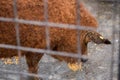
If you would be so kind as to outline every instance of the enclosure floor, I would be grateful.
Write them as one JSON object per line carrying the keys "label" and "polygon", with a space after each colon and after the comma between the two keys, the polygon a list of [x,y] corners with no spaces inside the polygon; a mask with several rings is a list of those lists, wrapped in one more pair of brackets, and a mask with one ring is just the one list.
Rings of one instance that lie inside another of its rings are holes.
{"label": "enclosure floor", "polygon": [[[43,75],[43,80],[110,80],[111,74],[111,61],[115,61],[114,62],[113,67],[113,80],[117,80],[117,76],[118,72],[117,73],[118,59],[118,41],[119,35],[117,32],[118,29],[119,31],[119,24],[118,13],[117,15],[112,13],[112,8],[113,4],[108,4],[93,2],[89,0],[84,0],[86,3],[86,5],[95,16],[98,19],[99,23],[99,27],[98,32],[99,32],[103,35],[109,39],[113,42],[112,33],[112,31],[113,27],[117,28],[116,29],[115,36],[114,42],[115,40],[115,47],[113,56],[114,58],[115,59],[111,60],[112,58],[112,47],[113,49],[112,45],[106,45],[100,44],[102,45],[97,45],[93,43],[89,43],[89,47],[88,54],[89,52],[88,58],[89,56],[89,61],[83,65],[83,69],[84,70],[75,72],[68,69],[67,64],[64,62],[60,62],[54,59],[48,55],[45,55],[40,62],[40,67],[39,74],[42,75]],[[22,60],[21,70],[19,67],[19,65],[14,65],[16,64],[10,65],[5,65],[1,60],[0,63],[0,69],[10,70],[15,71],[21,71],[25,73],[27,73],[27,66],[25,62],[25,58],[24,57],[20,60]],[[3,72],[0,72],[0,80],[19,80],[19,75],[11,74],[7,74]],[[116,21],[114,20],[113,19],[113,15],[116,15]],[[23,75],[24,79],[26,76]],[[112,24],[116,25],[117,26],[112,26],[114,25]],[[92,8],[93,6],[94,8],[94,9]],[[99,7],[98,5],[99,3]]]}

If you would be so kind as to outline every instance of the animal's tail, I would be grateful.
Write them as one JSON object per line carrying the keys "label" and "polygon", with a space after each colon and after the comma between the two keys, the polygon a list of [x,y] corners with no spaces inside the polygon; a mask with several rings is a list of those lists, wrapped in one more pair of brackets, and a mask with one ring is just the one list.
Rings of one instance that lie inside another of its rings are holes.
{"label": "animal's tail", "polygon": [[111,41],[110,41],[102,36],[102,35],[94,31],[89,31],[87,35],[88,38],[89,36],[90,41],[95,42],[97,44],[111,44]]}

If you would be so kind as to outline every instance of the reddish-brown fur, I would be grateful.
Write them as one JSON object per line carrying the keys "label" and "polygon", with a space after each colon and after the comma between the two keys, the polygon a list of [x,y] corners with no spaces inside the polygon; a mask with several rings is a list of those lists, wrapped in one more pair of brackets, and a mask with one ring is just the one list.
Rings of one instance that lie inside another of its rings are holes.
{"label": "reddish-brown fur", "polygon": [[[76,24],[76,0],[48,0],[48,21],[51,22],[59,23]],[[54,28],[54,26],[50,26],[49,30],[50,32],[50,49],[52,50],[61,51],[77,53],[77,30],[68,29],[58,28]],[[21,46],[30,47],[35,48],[46,49],[46,46],[45,27],[25,24],[19,24],[20,38],[20,42]],[[23,19],[29,20],[33,20],[44,21],[44,9],[43,0],[17,0],[18,16],[18,18]],[[4,22],[0,21],[0,44],[7,44],[16,45],[16,33],[14,25],[16,25],[14,23],[10,22]],[[91,14],[88,10],[86,10],[83,4],[84,3],[80,3],[80,25],[85,26],[85,27],[90,26],[96,28],[98,27],[98,24],[96,20]],[[41,58],[44,55],[42,54],[34,54],[36,53],[22,51],[22,55],[23,53],[26,57],[27,62],[29,71],[31,73],[37,73],[38,69],[38,63]],[[14,18],[13,11],[13,0],[4,0],[0,1],[0,17]],[[85,38],[84,35],[88,32],[86,31],[81,30],[80,33],[81,33],[80,38],[81,41],[80,42],[82,54],[87,54],[87,45],[86,45],[90,40],[89,38]],[[12,57],[16,55],[17,55],[17,50],[6,49],[0,48],[0,58],[5,57]],[[60,60],[63,60],[67,62],[74,62],[78,59],[74,59],[69,57],[65,57],[53,55],[52,56]]]}

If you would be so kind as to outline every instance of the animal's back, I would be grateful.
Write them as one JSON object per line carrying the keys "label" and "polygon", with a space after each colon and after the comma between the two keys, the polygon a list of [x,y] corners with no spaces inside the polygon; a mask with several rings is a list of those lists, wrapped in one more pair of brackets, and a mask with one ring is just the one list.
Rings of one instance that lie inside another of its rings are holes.
{"label": "animal's back", "polygon": [[[72,24],[76,24],[77,15],[76,14],[77,7],[76,4],[76,0],[48,0],[48,20],[49,22],[62,23]],[[46,20],[44,18],[44,5],[43,0],[24,0],[26,1],[22,0],[18,0],[17,3],[17,10],[18,18],[22,19],[31,20],[35,20],[42,21]],[[88,10],[86,10],[84,5],[82,4],[84,3],[80,3],[80,24],[84,26],[89,26],[97,28],[98,24],[96,20]],[[0,17],[7,17],[14,18],[13,4],[13,0],[4,0],[0,2]]]}
{"label": "animal's back", "polygon": [[[48,20],[49,22],[62,23],[72,24],[76,24],[76,3],[75,1],[77,0],[48,0]],[[40,26],[24,24],[19,24],[20,38],[20,42],[21,46],[30,47],[46,49],[46,37],[45,28],[44,26]],[[17,0],[17,10],[18,18],[20,19],[31,20],[44,21],[44,7],[43,0]],[[67,29],[53,28],[49,28],[50,32],[50,39],[51,43],[50,44],[53,49],[56,44],[56,43],[60,45],[62,44],[64,47],[70,47],[66,50],[63,49],[62,51],[73,52],[71,51],[76,52],[77,38],[77,33],[75,30]],[[3,44],[9,44],[16,45],[16,37],[15,24],[11,22],[4,22],[0,21],[0,43]],[[80,24],[83,26],[89,26],[97,28],[98,25],[96,19],[85,9],[83,4],[81,2],[80,7]],[[13,9],[13,0],[4,0],[0,1],[0,17],[14,18]],[[14,54],[12,53],[17,52],[13,50],[14,52],[10,52],[11,50],[1,49],[0,47],[0,51],[3,55],[8,52]],[[55,27],[53,26],[52,26],[50,27]],[[2,55],[1,56],[2,58]]]}

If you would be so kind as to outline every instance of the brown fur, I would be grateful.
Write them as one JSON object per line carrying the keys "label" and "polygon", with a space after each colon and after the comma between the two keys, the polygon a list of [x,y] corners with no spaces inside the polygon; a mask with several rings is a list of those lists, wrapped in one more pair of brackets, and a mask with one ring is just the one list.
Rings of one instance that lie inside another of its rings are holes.
{"label": "brown fur", "polygon": [[[75,0],[49,0],[48,3],[48,21],[51,22],[59,23],[76,24],[76,4]],[[68,29],[58,28],[54,28],[54,26],[51,26],[51,28],[49,28],[50,32],[50,49],[52,50],[70,52],[77,53],[77,30]],[[20,38],[20,42],[21,46],[30,47],[35,48],[46,49],[46,42],[45,31],[45,27],[32,25],[23,24],[19,24]],[[43,0],[17,0],[18,16],[21,19],[33,20],[44,21],[44,9]],[[0,21],[0,44],[7,44],[16,45],[16,33],[14,25],[16,25],[14,23],[10,22],[4,22]],[[96,28],[98,27],[98,24],[96,20],[91,14],[84,6],[82,2],[80,5],[80,24],[83,26],[90,26]],[[26,57],[28,68],[30,73],[37,73],[38,69],[38,63],[41,58],[44,55],[42,54],[37,54],[29,52],[22,51],[22,55],[25,55]],[[13,12],[13,8],[12,4],[13,0],[4,0],[0,1],[0,17],[14,18]],[[80,33],[81,33],[80,37],[81,43],[80,43],[82,54],[88,55],[87,54],[87,43],[92,40],[91,39],[87,34],[92,31],[87,31],[81,30]],[[5,57],[12,57],[18,54],[16,50],[6,49],[0,48],[0,58]],[[60,56],[52,55],[55,59],[56,58],[60,60],[63,60],[67,62],[75,62],[78,60],[73,58],[68,57],[64,57]],[[96,31],[95,34],[98,34]],[[92,35],[93,37],[94,39],[94,35]]]}

